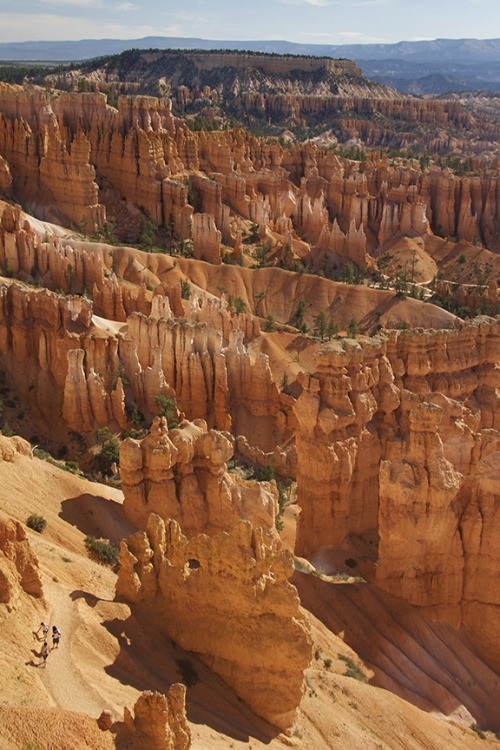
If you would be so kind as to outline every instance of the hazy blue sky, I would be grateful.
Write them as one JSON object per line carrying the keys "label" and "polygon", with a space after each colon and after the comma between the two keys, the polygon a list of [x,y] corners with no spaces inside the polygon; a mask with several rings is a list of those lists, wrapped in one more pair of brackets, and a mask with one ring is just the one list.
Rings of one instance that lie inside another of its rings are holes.
{"label": "hazy blue sky", "polygon": [[54,40],[92,38],[138,38],[151,35],[193,37],[224,40],[283,40],[306,43],[343,44],[443,38],[492,38],[500,36],[500,0],[245,0],[179,0],[175,2],[167,0],[0,0],[0,41]]}

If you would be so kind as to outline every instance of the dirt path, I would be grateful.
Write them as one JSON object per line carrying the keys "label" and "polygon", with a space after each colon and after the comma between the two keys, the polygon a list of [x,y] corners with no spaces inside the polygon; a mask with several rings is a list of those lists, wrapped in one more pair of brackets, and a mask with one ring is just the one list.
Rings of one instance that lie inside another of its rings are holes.
{"label": "dirt path", "polygon": [[46,580],[44,584],[45,595],[51,606],[49,625],[49,635],[54,624],[61,632],[61,639],[59,648],[51,650],[47,662],[46,667],[39,670],[47,690],[59,708],[69,710],[86,713],[97,718],[105,707],[102,697],[84,680],[72,655],[71,641],[79,623],[79,618],[76,608],[76,604],[71,598],[67,589]]}

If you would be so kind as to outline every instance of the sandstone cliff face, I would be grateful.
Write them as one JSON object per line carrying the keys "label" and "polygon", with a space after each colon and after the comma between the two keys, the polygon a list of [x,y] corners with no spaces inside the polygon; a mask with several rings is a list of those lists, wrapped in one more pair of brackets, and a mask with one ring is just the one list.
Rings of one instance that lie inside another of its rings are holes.
{"label": "sandstone cliff face", "polygon": [[312,657],[312,645],[306,621],[299,609],[300,602],[295,589],[287,580],[293,571],[293,555],[287,551],[274,553],[263,543],[262,532],[243,520],[231,531],[212,537],[199,535],[188,541],[174,520],[165,522],[153,513],[149,518],[146,531],[137,533],[121,545],[117,595],[141,604],[141,611],[154,613],[165,633],[183,648],[198,653],[209,666],[222,677],[256,713],[282,729],[292,726],[296,708],[302,696],[303,672]]}
{"label": "sandstone cliff face", "polygon": [[32,550],[24,530],[21,524],[11,519],[0,519],[0,603],[5,604],[8,612],[16,609],[23,591],[36,598],[43,598],[43,591],[38,566],[38,561]]}
{"label": "sandstone cliff face", "polygon": [[180,429],[168,430],[166,418],[155,418],[149,435],[141,441],[127,439],[122,445],[120,452],[120,465],[124,498],[123,508],[128,518],[139,528],[144,528],[151,512],[157,513],[164,521],[175,517],[189,538],[202,532],[212,536],[220,531],[232,529],[239,519],[246,519],[263,530],[266,537],[273,538],[275,516],[277,512],[277,492],[275,484],[246,481],[226,472],[226,463],[234,454],[233,438],[229,434],[207,429],[206,423],[202,420],[182,424]]}
{"label": "sandstone cliff face", "polygon": [[298,527],[297,552],[305,555],[325,545],[337,546],[349,535],[376,529],[380,538],[375,579],[379,586],[457,626],[464,622],[495,662],[500,661],[498,606],[495,585],[482,586],[497,563],[490,536],[498,533],[495,480],[499,441],[498,352],[500,330],[496,322],[480,318],[458,330],[434,332],[393,332],[379,339],[340,342],[323,347],[315,374],[303,382],[303,392],[293,407],[299,424],[296,436],[298,495],[302,510]]}
{"label": "sandstone cliff face", "polygon": [[498,441],[493,441],[484,452],[485,456],[479,463],[472,477],[464,482],[464,486],[460,496],[464,507],[460,522],[460,532],[463,538],[464,558],[464,583],[461,605],[462,622],[476,635],[482,652],[493,657],[496,663],[500,665],[500,590],[497,582],[499,561],[497,540],[500,521],[499,517],[500,457]]}
{"label": "sandstone cliff face", "polygon": [[146,691],[141,694],[134,705],[133,713],[126,707],[124,713],[124,723],[118,722],[111,727],[106,726],[102,716],[102,729],[110,728],[116,735],[116,746],[130,750],[188,750],[191,746],[191,733],[187,722],[185,706],[186,689],[184,685],[178,683],[171,686],[166,695],[156,692]]}
{"label": "sandstone cliff face", "polygon": [[381,461],[379,480],[379,504],[378,527],[380,537],[378,566],[376,573],[377,580],[384,589],[414,604],[428,608],[436,607],[440,616],[458,627],[460,623],[459,603],[462,595],[464,552],[458,524],[459,520],[454,505],[462,477],[445,458],[441,439],[438,432],[443,411],[440,407],[431,403],[419,403],[410,412],[410,434],[404,455],[401,459]]}

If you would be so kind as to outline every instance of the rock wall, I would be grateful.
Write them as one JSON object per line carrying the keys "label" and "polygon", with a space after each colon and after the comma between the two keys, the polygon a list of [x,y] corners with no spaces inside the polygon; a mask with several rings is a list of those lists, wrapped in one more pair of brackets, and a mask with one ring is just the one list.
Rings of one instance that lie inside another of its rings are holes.
{"label": "rock wall", "polygon": [[458,627],[462,623],[471,630],[491,659],[500,664],[500,610],[493,571],[499,563],[491,541],[499,531],[497,509],[497,465],[500,442],[498,397],[500,328],[498,322],[483,317],[452,331],[395,331],[375,339],[337,342],[323,347],[315,374],[303,381],[303,391],[293,407],[299,426],[296,434],[298,495],[301,511],[297,536],[297,554],[307,555],[325,545],[339,546],[347,536],[375,530],[379,538],[376,584]]}
{"label": "rock wall", "polygon": [[183,422],[179,428],[168,430],[166,418],[155,418],[148,436],[141,441],[129,438],[122,443],[120,454],[120,466],[124,499],[123,508],[128,518],[139,528],[145,528],[150,513],[154,512],[164,520],[175,518],[189,538],[201,532],[212,536],[224,530],[232,529],[240,519],[247,519],[256,527],[260,527],[271,542],[275,535],[275,519],[278,509],[276,483],[246,481],[226,471],[226,462],[233,457],[234,441],[230,434],[208,429],[203,419],[191,423]]}
{"label": "rock wall", "polygon": [[126,707],[124,713],[124,721],[111,724],[111,716],[103,712],[98,722],[104,731],[108,729],[116,736],[115,743],[117,748],[125,747],[129,750],[188,750],[191,746],[191,732],[187,721],[185,705],[186,687],[179,683],[171,685],[166,695],[151,691],[146,691],[141,694],[134,705],[133,713]]}
{"label": "rock wall", "polygon": [[[23,592],[36,598],[43,598],[43,590],[38,565],[38,561],[31,548],[24,529],[20,523],[10,519],[0,519],[0,604],[5,604],[8,612],[16,609]],[[2,450],[4,460],[15,460],[12,456],[6,456],[6,451]],[[3,449],[6,438],[0,436],[1,448]]]}
{"label": "rock wall", "polygon": [[273,552],[263,543],[262,532],[247,521],[241,521],[233,530],[210,537],[202,534],[187,540],[176,521],[164,521],[153,513],[149,518],[146,530],[138,532],[121,545],[117,595],[140,604],[141,612],[157,619],[164,632],[184,649],[198,653],[208,665],[226,681],[253,711],[281,729],[291,727],[303,689],[303,672],[312,657],[312,643],[296,590],[287,580],[293,572],[293,556],[289,551]]}

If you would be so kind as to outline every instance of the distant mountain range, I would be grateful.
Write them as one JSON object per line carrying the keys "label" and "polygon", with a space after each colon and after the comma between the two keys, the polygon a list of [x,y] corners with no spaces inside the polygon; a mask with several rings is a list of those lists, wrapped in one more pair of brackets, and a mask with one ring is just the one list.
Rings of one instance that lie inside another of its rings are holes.
{"label": "distant mountain range", "polygon": [[344,57],[361,63],[364,75],[378,82],[384,83],[404,93],[444,93],[448,91],[479,90],[500,91],[500,39],[479,40],[473,39],[438,39],[430,41],[410,42],[403,41],[395,44],[376,44],[322,45],[300,44],[283,41],[229,41],[171,37],[145,37],[140,39],[128,40],[113,39],[47,42],[0,43],[0,61],[72,62],[119,53],[131,48],[146,49],[232,49],[284,54],[297,54],[319,56]]}

